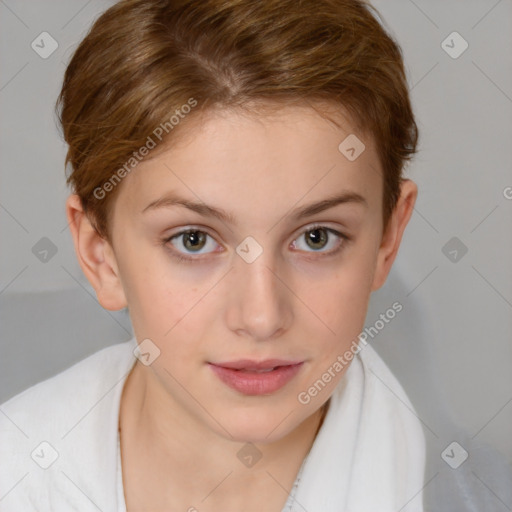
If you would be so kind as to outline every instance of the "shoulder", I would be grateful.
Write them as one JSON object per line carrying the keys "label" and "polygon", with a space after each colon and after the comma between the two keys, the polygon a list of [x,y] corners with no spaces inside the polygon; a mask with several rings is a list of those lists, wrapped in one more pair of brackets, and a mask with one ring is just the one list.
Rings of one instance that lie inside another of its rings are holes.
{"label": "shoulder", "polygon": [[396,406],[401,408],[404,406],[411,411],[415,411],[405,390],[397,377],[376,350],[369,344],[360,345],[360,349],[357,355],[365,375],[365,380],[369,389],[378,388],[380,393],[387,389],[387,394],[395,397],[395,400],[392,401]]}
{"label": "shoulder", "polygon": [[[346,510],[391,512],[399,510],[420,512],[421,490],[424,484],[425,444],[422,426],[403,388],[379,354],[368,344],[361,344],[359,350],[338,356],[339,367],[346,370],[330,398],[331,403],[323,424],[310,451],[296,498],[306,509],[339,510],[340,503],[345,505]],[[403,507],[416,493],[418,497],[407,508]]]}
{"label": "shoulder", "polygon": [[[406,391],[395,374],[391,370],[383,359],[370,344],[362,345],[357,357],[359,360],[364,373],[365,387],[365,392],[372,401],[381,400],[386,404],[387,414],[391,414],[394,421],[389,422],[394,428],[404,430],[405,437],[414,437],[418,440],[424,439],[424,434],[421,420]],[[384,410],[384,408],[375,408],[374,410]]]}
{"label": "shoulder", "polygon": [[136,343],[132,340],[103,348],[54,376],[38,383],[21,392],[0,405],[0,426],[4,427],[7,420],[6,416],[19,420],[23,424],[29,424],[33,422],[35,414],[42,419],[61,413],[66,415],[79,404],[91,398],[98,396],[98,392],[105,390],[105,386],[114,382],[117,378],[121,378],[134,361],[133,349]]}
{"label": "shoulder", "polygon": [[128,341],[107,347],[96,352],[56,375],[29,388],[0,405],[0,496],[4,496],[0,507],[10,504],[12,509],[34,510],[50,507],[54,510],[86,510],[83,493],[78,490],[90,485],[90,471],[97,471],[103,475],[101,486],[93,491],[108,500],[114,487],[116,438],[120,397],[124,383],[136,360],[133,351],[137,343],[133,338]]}
{"label": "shoulder", "polygon": [[[368,344],[362,346],[357,358],[360,362],[364,375],[364,395],[361,424],[373,434],[367,437],[368,460],[380,457],[389,462],[389,466],[394,468],[394,472],[403,477],[394,481],[398,493],[411,496],[423,487],[426,458],[426,443],[424,423],[399,380],[372,346]],[[410,506],[411,510],[416,510],[421,497],[419,494]]]}

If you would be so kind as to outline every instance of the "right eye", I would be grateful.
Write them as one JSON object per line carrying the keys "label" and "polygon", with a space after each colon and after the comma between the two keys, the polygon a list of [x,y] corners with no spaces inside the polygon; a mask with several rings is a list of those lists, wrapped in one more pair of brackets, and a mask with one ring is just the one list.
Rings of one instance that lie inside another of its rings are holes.
{"label": "right eye", "polygon": [[[209,234],[201,230],[188,228],[190,229],[183,230],[163,240],[164,244],[170,243],[176,249],[171,249],[177,252],[177,258],[185,260],[194,260],[193,254],[203,254],[214,251],[217,244]],[[205,248],[214,250],[200,252]]]}

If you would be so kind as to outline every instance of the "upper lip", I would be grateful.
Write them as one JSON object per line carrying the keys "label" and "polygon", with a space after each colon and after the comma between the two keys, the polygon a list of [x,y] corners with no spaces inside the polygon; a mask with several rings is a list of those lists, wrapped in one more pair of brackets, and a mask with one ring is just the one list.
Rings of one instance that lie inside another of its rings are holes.
{"label": "upper lip", "polygon": [[299,364],[304,361],[297,361],[278,359],[269,359],[261,361],[257,361],[246,359],[241,359],[239,360],[226,362],[214,363],[210,363],[216,366],[232,369],[241,370],[239,369],[252,370],[261,370],[273,368],[280,366],[287,366]]}

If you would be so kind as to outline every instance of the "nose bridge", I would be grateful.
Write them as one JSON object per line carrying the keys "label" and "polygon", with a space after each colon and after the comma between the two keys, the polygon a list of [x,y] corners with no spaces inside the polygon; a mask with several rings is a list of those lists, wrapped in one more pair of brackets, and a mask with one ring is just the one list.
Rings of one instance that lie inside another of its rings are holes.
{"label": "nose bridge", "polygon": [[277,263],[279,259],[275,252],[269,249],[264,249],[254,238],[248,237],[236,248],[237,254],[234,261],[234,270],[231,274],[233,292],[229,306],[229,320],[231,329],[244,332],[253,339],[263,340],[273,336],[279,329],[285,329],[290,317],[290,306],[287,302],[286,288],[277,276]]}

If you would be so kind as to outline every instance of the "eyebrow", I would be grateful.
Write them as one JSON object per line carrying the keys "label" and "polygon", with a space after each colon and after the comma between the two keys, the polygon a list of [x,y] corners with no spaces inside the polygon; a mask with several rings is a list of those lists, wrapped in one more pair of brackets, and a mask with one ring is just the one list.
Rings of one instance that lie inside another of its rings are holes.
{"label": "eyebrow", "polygon": [[[169,208],[176,205],[184,207],[206,217],[211,216],[227,223],[236,224],[235,217],[221,208],[215,208],[204,203],[191,201],[181,197],[173,193],[169,193],[158,199],[153,201],[144,208],[141,213],[161,208]],[[340,204],[359,204],[367,208],[368,204],[365,198],[356,192],[349,191],[345,191],[340,194],[307,205],[293,210],[290,214],[293,219],[299,220],[334,207]]]}

